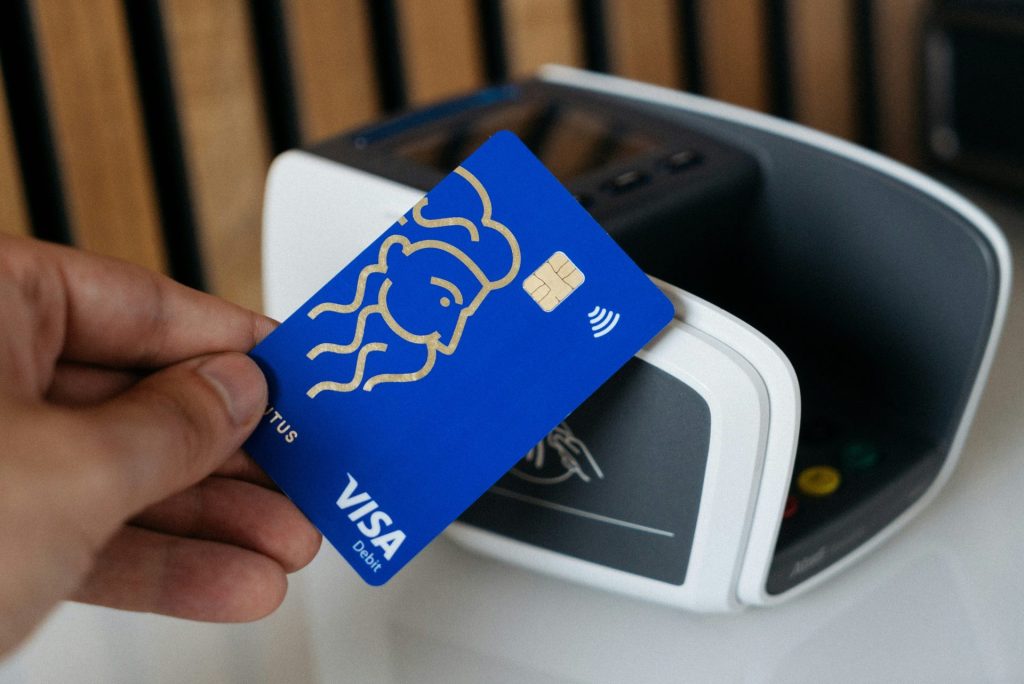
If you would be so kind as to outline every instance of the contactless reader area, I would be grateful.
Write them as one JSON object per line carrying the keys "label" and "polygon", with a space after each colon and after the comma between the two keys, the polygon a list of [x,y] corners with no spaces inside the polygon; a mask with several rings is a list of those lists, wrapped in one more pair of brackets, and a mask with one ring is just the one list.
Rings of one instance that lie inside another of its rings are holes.
{"label": "contactless reader area", "polygon": [[[505,128],[516,133],[648,274],[704,299],[752,326],[781,348],[797,373],[803,414],[789,490],[780,504],[773,556],[763,587],[768,595],[783,594],[857,549],[910,507],[931,486],[945,463],[980,367],[995,314],[999,275],[991,245],[941,204],[817,148],[770,132],[690,111],[540,81],[490,88],[324,142],[312,153],[415,188],[428,189],[492,134]],[[685,584],[709,451],[709,426],[719,419],[695,389],[641,359],[634,359],[528,454],[460,519],[465,523],[508,538],[618,570],[674,585]]]}
{"label": "contactless reader area", "polygon": [[647,362],[634,358],[527,454],[525,458],[460,517],[462,521],[531,544],[624,571],[678,585],[684,582],[698,513],[707,457],[711,415],[707,403],[695,390]]}

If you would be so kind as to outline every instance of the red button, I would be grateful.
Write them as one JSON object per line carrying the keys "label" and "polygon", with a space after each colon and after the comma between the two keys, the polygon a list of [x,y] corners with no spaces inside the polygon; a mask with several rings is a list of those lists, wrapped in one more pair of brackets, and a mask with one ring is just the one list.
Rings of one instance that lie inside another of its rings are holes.
{"label": "red button", "polygon": [[798,499],[792,495],[787,498],[783,514],[783,519],[788,519],[794,516],[798,510],[799,504]]}

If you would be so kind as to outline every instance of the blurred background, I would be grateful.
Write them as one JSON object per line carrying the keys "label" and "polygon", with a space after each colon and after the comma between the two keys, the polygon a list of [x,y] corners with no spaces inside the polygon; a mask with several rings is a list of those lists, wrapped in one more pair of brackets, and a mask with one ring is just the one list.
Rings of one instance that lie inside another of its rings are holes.
{"label": "blurred background", "polygon": [[[0,230],[66,242],[133,261],[253,308],[260,308],[259,243],[262,188],[273,155],[392,113],[492,83],[527,76],[548,61],[580,66],[699,93],[804,123],[916,165],[936,161],[971,171],[952,126],[944,124],[927,132],[924,81],[925,34],[947,31],[931,48],[931,62],[950,71],[950,47],[964,48],[948,27],[980,35],[967,53],[992,52],[993,30],[1006,45],[991,58],[1011,73],[993,76],[1011,110],[998,115],[1016,124],[1019,148],[1023,82],[1020,3],[1009,1],[931,3],[920,0],[68,0],[13,0],[0,4]],[[983,59],[974,67],[981,75],[992,71]],[[932,88],[951,99],[948,82]],[[932,118],[950,112],[939,103]],[[1021,172],[1010,163],[1003,176]]]}
{"label": "blurred background", "polygon": [[[265,173],[275,154],[407,109],[496,82],[527,77],[544,63],[570,64],[698,93],[807,124],[951,180],[974,198],[998,197],[985,205],[1013,238],[1024,229],[1024,0],[2,0],[0,9],[0,232],[37,236],[128,259],[257,310],[260,306],[260,216]],[[281,611],[256,625],[205,625],[65,603],[28,646],[0,667],[0,682],[71,681],[336,681],[341,671],[357,681],[577,681],[581,669],[594,681],[644,681],[643,673],[690,672],[709,681],[820,681],[823,670],[870,682],[882,662],[904,681],[1020,681],[1023,669],[1018,585],[1024,546],[1004,508],[1023,488],[1015,406],[1019,405],[1024,317],[1017,306],[1005,335],[1002,365],[997,366],[966,462],[934,511],[878,555],[888,559],[839,577],[826,597],[748,614],[745,619],[693,615],[598,592],[462,554],[442,539],[425,552],[420,573],[405,574],[382,595],[365,589],[328,549],[296,583]],[[494,586],[503,587],[502,614],[491,616]],[[452,580],[439,588],[423,582],[449,572]]]}

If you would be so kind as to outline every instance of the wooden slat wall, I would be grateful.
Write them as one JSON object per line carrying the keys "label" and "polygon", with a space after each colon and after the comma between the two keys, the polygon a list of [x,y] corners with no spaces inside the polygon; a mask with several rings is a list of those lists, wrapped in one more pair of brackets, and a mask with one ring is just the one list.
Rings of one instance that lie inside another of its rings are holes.
{"label": "wooden slat wall", "polygon": [[767,57],[766,36],[766,17],[763,3],[756,0],[702,0],[699,6],[700,24],[699,30],[702,40],[707,94],[712,97],[743,106],[763,111],[768,109],[769,89],[765,66]]}
{"label": "wooden slat wall", "polygon": [[288,32],[292,48],[292,65],[295,76],[300,122],[304,138],[307,142],[321,139],[337,132],[372,120],[378,113],[368,17],[363,0],[286,0],[285,9]]}
{"label": "wooden slat wall", "polygon": [[[403,0],[398,7],[401,46],[405,55],[410,102],[414,104],[427,103],[472,90],[484,83],[482,55],[475,4],[472,0]],[[416,58],[421,55],[429,55],[429,59]]]}
{"label": "wooden slat wall", "polygon": [[641,4],[633,0],[611,0],[607,3],[609,30],[612,47],[611,61],[615,73],[638,80],[671,87],[685,87],[682,75],[680,23],[677,4],[674,0],[647,0]]}
{"label": "wooden slat wall", "polygon": [[23,195],[21,178],[17,163],[7,106],[6,94],[3,88],[2,78],[0,81],[0,233],[19,235],[27,235],[29,231],[26,209]]}
{"label": "wooden slat wall", "polygon": [[260,220],[264,179],[270,156],[247,3],[240,0],[166,0],[162,4],[186,147],[186,160],[195,190],[196,212],[212,292],[251,308],[260,308]]}
{"label": "wooden slat wall", "polygon": [[91,0],[87,2],[66,2],[62,0],[34,0],[33,7],[44,81],[48,94],[58,153],[64,179],[73,233],[81,246],[102,253],[117,256],[156,270],[165,270],[165,260],[148,158],[122,6],[118,0]]}
{"label": "wooden slat wall", "polygon": [[851,3],[846,0],[788,0],[790,23],[789,41],[793,73],[793,89],[795,104],[795,118],[802,123],[842,137],[853,138],[856,133],[855,106],[855,90],[852,57],[853,51],[853,20]]}
{"label": "wooden slat wall", "polygon": [[[19,0],[31,10],[49,117],[74,239],[82,246],[166,271],[165,243],[153,185],[153,173],[125,15],[126,2],[154,1],[162,16],[189,188],[209,287],[218,294],[256,309],[260,304],[260,216],[264,178],[272,155],[265,88],[283,106],[273,111],[308,143],[379,118],[383,101],[416,106],[480,87],[490,78],[526,78],[544,63],[605,65],[613,73],[671,87],[685,87],[688,72],[707,95],[760,110],[779,112],[842,137],[876,140],[883,151],[905,161],[917,162],[917,26],[926,0],[752,0],[354,0]],[[0,91],[0,232],[25,233],[29,224],[7,102]],[[406,89],[378,87],[374,58],[398,55]],[[277,16],[278,2],[283,23],[286,46],[279,54],[254,38],[254,20],[263,28]],[[858,50],[863,49],[868,16],[876,71],[857,70]],[[858,94],[877,87],[870,133],[865,135],[865,110]],[[485,31],[503,28],[503,50],[486,41]],[[260,65],[278,76],[265,83]],[[281,145],[280,127],[275,123],[275,144]],[[394,34],[397,45],[380,44]],[[688,64],[686,46],[697,56]]]}
{"label": "wooden slat wall", "polygon": [[556,63],[578,66],[582,66],[582,39],[578,20],[576,3],[571,0],[506,0],[504,6],[511,77],[525,77],[535,72],[537,68],[547,63]]}
{"label": "wooden slat wall", "polygon": [[875,4],[874,30],[877,38],[876,62],[879,66],[879,95],[881,146],[883,152],[907,163],[918,163],[920,159],[917,124],[919,113],[919,74],[917,64],[917,34],[926,0],[887,0]]}

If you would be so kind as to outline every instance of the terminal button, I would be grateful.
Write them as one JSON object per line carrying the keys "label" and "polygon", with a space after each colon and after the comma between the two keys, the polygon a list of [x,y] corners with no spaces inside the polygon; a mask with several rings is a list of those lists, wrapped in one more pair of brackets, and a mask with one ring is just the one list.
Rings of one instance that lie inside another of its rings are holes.
{"label": "terminal button", "polygon": [[698,152],[691,150],[680,150],[669,155],[664,161],[665,165],[672,171],[681,171],[697,164],[701,161],[702,157]]}
{"label": "terminal button", "polygon": [[844,446],[840,455],[840,459],[843,467],[852,470],[866,470],[876,465],[879,459],[879,453],[876,447],[869,442],[859,441],[857,442],[852,442]]}
{"label": "terminal button", "polygon": [[795,515],[799,507],[799,500],[790,494],[786,501],[783,514],[783,519],[790,519]]}
{"label": "terminal button", "polygon": [[608,182],[607,187],[612,191],[616,193],[625,192],[645,183],[650,178],[645,174],[636,170],[631,170],[621,173],[614,177]]}
{"label": "terminal button", "polygon": [[837,469],[827,465],[817,465],[806,468],[798,475],[797,486],[801,493],[815,497],[822,497],[830,495],[840,486],[841,476]]}

